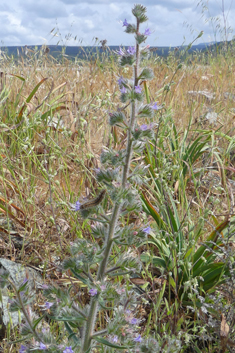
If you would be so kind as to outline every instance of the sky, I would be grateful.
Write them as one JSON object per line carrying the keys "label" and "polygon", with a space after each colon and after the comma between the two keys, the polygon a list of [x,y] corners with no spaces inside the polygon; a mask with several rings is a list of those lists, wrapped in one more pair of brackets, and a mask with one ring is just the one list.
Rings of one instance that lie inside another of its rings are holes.
{"label": "sky", "polygon": [[128,23],[135,23],[131,10],[136,2],[147,7],[148,21],[141,26],[143,33],[148,27],[152,33],[148,38],[148,44],[155,47],[166,46],[179,46],[183,44],[188,44],[203,30],[205,34],[194,44],[205,43],[217,40],[232,39],[235,33],[229,33],[235,25],[235,0],[143,0],[139,2],[135,0],[87,0],[86,2],[79,0],[0,0],[0,46],[13,46],[36,45],[44,44],[49,45],[57,44],[69,46],[76,46],[81,45],[88,46],[98,44],[102,40],[107,40],[107,45],[133,45],[133,36],[124,32],[123,22],[126,18]]}

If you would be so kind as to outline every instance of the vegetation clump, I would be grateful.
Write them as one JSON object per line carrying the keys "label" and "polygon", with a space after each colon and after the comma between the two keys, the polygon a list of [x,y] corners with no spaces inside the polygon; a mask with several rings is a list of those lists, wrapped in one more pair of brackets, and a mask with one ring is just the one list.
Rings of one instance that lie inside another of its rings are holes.
{"label": "vegetation clump", "polygon": [[[48,55],[33,57],[32,51],[17,65],[5,56],[0,85],[0,157],[1,161],[0,196],[1,225],[1,256],[32,266],[40,271],[44,279],[36,299],[30,294],[28,276],[18,287],[7,271],[1,270],[0,287],[8,289],[10,311],[22,313],[20,329],[9,326],[2,341],[4,352],[61,352],[65,353],[116,352],[228,352],[234,344],[234,197],[234,144],[233,100],[232,94],[234,58],[221,54],[205,65],[202,58],[193,57],[190,65],[179,55],[169,55],[166,59],[152,56],[146,41],[152,33],[150,28],[142,29],[147,20],[145,7],[137,4],[132,8],[135,23],[122,22],[125,32],[134,35],[135,45],[117,50],[114,55],[91,61],[57,62]],[[85,192],[88,198],[81,198]]]}

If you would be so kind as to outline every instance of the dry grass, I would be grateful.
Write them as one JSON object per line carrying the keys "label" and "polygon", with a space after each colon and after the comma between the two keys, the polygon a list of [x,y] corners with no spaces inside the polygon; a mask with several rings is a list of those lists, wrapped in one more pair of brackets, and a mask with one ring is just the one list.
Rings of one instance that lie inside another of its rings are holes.
{"label": "dry grass", "polygon": [[[56,221],[63,234],[61,245],[67,247],[70,241],[76,237],[76,231],[82,236],[82,232],[75,223],[77,217],[68,209],[68,204],[87,192],[94,192],[93,168],[99,164],[99,154],[103,146],[113,142],[107,122],[107,112],[114,110],[119,106],[119,90],[116,78],[121,74],[115,62],[79,62],[73,63],[67,60],[60,64],[51,58],[35,59],[33,53],[15,65],[6,61],[2,76],[1,87],[10,91],[8,99],[1,107],[1,121],[10,128],[17,123],[17,114],[34,88],[42,79],[47,78],[34,95],[27,107],[22,124],[19,128],[1,133],[1,145],[3,181],[1,185],[1,194],[6,196],[8,202],[13,202],[20,210],[14,210],[18,219],[24,222],[24,229],[18,224],[18,233],[31,243],[31,251],[37,251],[37,262],[51,260],[51,254],[58,249],[58,230],[52,220],[52,210],[49,200],[51,196],[48,183],[49,179],[53,190],[53,205]],[[205,65],[199,64],[197,56],[191,65],[184,64],[177,72],[177,62],[173,57],[167,61],[160,58],[152,58],[150,65],[154,70],[155,78],[149,85],[150,96],[152,100],[171,108],[176,126],[183,131],[192,118],[192,127],[205,129],[209,124],[205,120],[205,114],[210,110],[218,114],[216,122],[209,127],[215,130],[218,129],[232,136],[234,125],[233,99],[225,92],[232,93],[235,85],[234,64],[232,57],[226,58],[222,56]],[[54,112],[54,116],[62,120],[61,125],[48,128],[44,120],[40,125],[40,116],[51,108],[62,105],[62,109]],[[27,138],[27,125],[36,126],[30,137],[30,146],[24,145]],[[16,252],[9,241],[3,252],[4,257]],[[211,100],[202,95],[189,94],[188,91],[203,91],[214,96]],[[24,248],[17,256],[28,263]],[[126,69],[125,75],[132,77],[131,69]],[[165,86],[171,84],[170,92],[164,91]],[[25,79],[23,87],[17,75]],[[22,132],[19,140],[18,129]],[[30,255],[30,262],[35,257]],[[49,98],[45,98],[50,93]]]}
{"label": "dry grass", "polygon": [[[23,60],[16,63],[7,60],[3,62],[0,86],[2,92],[9,92],[8,98],[0,107],[1,114],[0,147],[0,205],[1,209],[0,218],[5,219],[8,214],[10,221],[4,227],[0,225],[0,252],[1,256],[36,267],[45,275],[60,282],[61,278],[55,267],[58,260],[63,260],[69,253],[69,244],[77,237],[90,237],[89,224],[81,220],[77,221],[77,215],[70,210],[69,204],[90,193],[96,194],[98,185],[95,180],[93,169],[99,166],[99,155],[103,146],[114,145],[114,138],[108,123],[108,112],[117,109],[120,105],[117,79],[121,74],[132,77],[131,68],[122,73],[114,61],[71,62],[65,59],[61,64],[50,57],[38,58],[32,53]],[[152,58],[149,65],[154,70],[155,78],[149,85],[151,101],[159,103],[172,110],[175,124],[178,130],[183,132],[192,120],[191,130],[209,129],[222,132],[230,136],[234,136],[234,106],[235,98],[232,94],[235,86],[235,59],[230,55],[210,59],[209,63],[205,64],[197,56],[191,64],[183,64],[182,68],[177,70],[178,62],[173,57],[168,60]],[[36,85],[44,78],[48,78],[33,95],[20,120],[20,125],[16,127],[19,122],[19,112]],[[218,138],[216,144],[222,151],[221,155],[227,158],[226,149],[229,142]],[[218,114],[216,121],[211,124],[204,118],[209,111]],[[54,124],[40,118],[47,112],[58,120]],[[201,94],[190,94],[189,91],[201,91],[214,96],[210,99]],[[224,214],[230,210],[224,196]],[[201,204],[205,205],[205,194],[202,194]],[[195,214],[197,218],[197,205],[193,204]],[[24,84],[17,76],[25,79]],[[190,184],[187,190],[190,197]],[[166,91],[167,84],[170,88]]]}

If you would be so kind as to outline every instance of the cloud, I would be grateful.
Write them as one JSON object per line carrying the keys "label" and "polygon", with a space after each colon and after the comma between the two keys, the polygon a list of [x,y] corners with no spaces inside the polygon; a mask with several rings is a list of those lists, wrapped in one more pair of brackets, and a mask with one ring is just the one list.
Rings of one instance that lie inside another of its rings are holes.
{"label": "cloud", "polygon": [[[127,34],[123,31],[122,22],[125,19],[132,24],[135,21],[131,11],[136,0],[121,1],[119,0],[89,0],[81,2],[77,0],[42,0],[38,1],[34,0],[14,0],[8,1],[0,0],[0,28],[1,38],[5,45],[36,45],[45,43],[50,44],[57,44],[59,40],[67,45],[80,45],[81,40],[83,45],[94,45],[93,38],[98,36],[99,40],[107,39],[109,45],[133,45],[133,36]],[[223,19],[220,6],[216,2],[212,1],[208,2],[209,12],[204,12],[204,18],[201,13],[203,8],[195,6],[199,0],[142,0],[141,3],[147,7],[148,22],[143,25],[142,29],[150,28],[154,32],[148,39],[148,44],[155,46],[177,46],[183,43],[185,36],[187,45],[201,30],[205,30],[205,36],[199,40],[208,42],[210,36],[213,41],[213,28],[211,24],[210,16],[219,16],[220,25],[223,26]],[[226,7],[225,12],[228,17],[228,23],[232,24],[235,16],[235,4],[232,3],[230,11]],[[68,34],[72,34],[71,38],[77,36],[78,41],[68,40]],[[54,27],[56,36],[50,35],[50,32]]]}
{"label": "cloud", "polygon": [[53,18],[53,19],[61,17],[67,17],[68,15],[66,5],[61,2],[58,0],[49,0],[51,1],[45,0],[36,1],[34,0],[24,0],[24,13],[32,15],[36,18],[36,17],[47,18]]}

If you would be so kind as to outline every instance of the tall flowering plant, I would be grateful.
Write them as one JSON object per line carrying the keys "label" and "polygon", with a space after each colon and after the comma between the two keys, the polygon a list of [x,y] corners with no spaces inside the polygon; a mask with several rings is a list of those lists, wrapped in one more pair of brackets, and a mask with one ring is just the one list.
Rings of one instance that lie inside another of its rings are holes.
{"label": "tall flowering plant", "polygon": [[[70,270],[76,278],[88,287],[90,298],[89,305],[82,307],[81,300],[76,301],[76,296],[72,299],[69,293],[59,288],[44,285],[44,294],[47,299],[44,309],[46,315],[53,319],[63,321],[73,343],[69,342],[67,346],[63,343],[58,344],[58,338],[54,339],[51,334],[45,331],[37,332],[37,321],[30,322],[30,318],[27,314],[25,318],[27,322],[22,334],[35,336],[37,343],[22,345],[21,352],[25,352],[45,350],[49,352],[100,352],[101,346],[110,349],[121,349],[135,352],[144,351],[158,352],[159,348],[155,339],[144,339],[139,330],[140,320],[136,317],[135,306],[138,296],[128,281],[125,286],[112,280],[116,276],[130,276],[141,270],[141,264],[131,247],[133,245],[138,246],[151,230],[148,224],[143,224],[138,228],[131,224],[123,224],[122,219],[129,214],[134,212],[140,215],[142,209],[138,191],[136,186],[142,183],[147,168],[139,164],[132,168],[131,163],[135,153],[141,153],[145,146],[147,137],[153,138],[152,124],[143,124],[137,123],[139,118],[151,119],[158,105],[144,104],[144,83],[154,77],[152,70],[146,67],[140,68],[141,58],[147,58],[149,53],[149,45],[143,45],[151,31],[147,28],[142,34],[140,28],[141,24],[147,21],[146,8],[141,5],[135,5],[132,11],[135,18],[135,24],[128,23],[126,19],[123,23],[126,33],[134,34],[135,40],[135,46],[130,46],[127,50],[120,48],[117,53],[119,57],[119,63],[121,67],[129,66],[133,68],[133,79],[117,78],[120,89],[120,100],[127,107],[114,112],[109,112],[109,125],[116,125],[127,133],[126,147],[122,150],[104,149],[100,156],[102,167],[97,170],[97,180],[105,186],[95,201],[84,203],[76,202],[72,207],[73,211],[78,211],[82,216],[95,221],[92,227],[93,237],[98,240],[95,244],[85,239],[79,239],[72,246],[71,250],[72,256],[63,263],[64,270]],[[106,327],[100,329],[98,318],[101,311],[106,312],[107,322]],[[18,307],[22,308],[22,295],[18,289]],[[103,199],[108,197],[108,201],[106,211],[101,207]],[[112,250],[115,243],[118,250],[113,256]],[[112,308],[112,315],[107,315]],[[77,293],[78,299],[81,293]]]}

